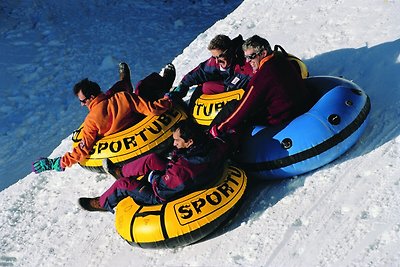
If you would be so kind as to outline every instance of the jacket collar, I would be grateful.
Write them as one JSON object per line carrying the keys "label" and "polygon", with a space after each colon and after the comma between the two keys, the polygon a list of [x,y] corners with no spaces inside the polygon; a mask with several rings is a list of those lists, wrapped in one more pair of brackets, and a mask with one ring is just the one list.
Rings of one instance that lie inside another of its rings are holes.
{"label": "jacket collar", "polygon": [[275,54],[270,54],[272,55],[269,55],[263,58],[260,62],[259,69],[261,68],[263,64],[271,59],[274,55]]}
{"label": "jacket collar", "polygon": [[107,97],[104,93],[100,93],[98,96],[93,99],[89,105],[89,110],[90,110],[96,105],[106,99]]}

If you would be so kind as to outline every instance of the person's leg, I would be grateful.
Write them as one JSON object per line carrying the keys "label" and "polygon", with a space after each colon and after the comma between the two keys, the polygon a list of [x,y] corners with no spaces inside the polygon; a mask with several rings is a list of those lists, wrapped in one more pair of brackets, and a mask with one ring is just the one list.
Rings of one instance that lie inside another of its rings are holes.
{"label": "person's leg", "polygon": [[160,75],[161,76],[162,76],[165,82],[165,86],[169,89],[168,90],[173,86],[174,81],[176,77],[176,71],[175,66],[171,63],[169,63],[161,70]]}
{"label": "person's leg", "polygon": [[147,204],[151,205],[160,204],[162,203],[160,199],[155,195],[151,184],[146,181],[144,181],[133,191],[128,192],[129,196],[131,196],[134,200],[140,204]]}
{"label": "person's leg", "polygon": [[106,191],[100,196],[99,202],[101,206],[107,209],[112,212],[113,212],[113,208],[116,207],[119,202],[120,201],[126,197],[129,196],[128,192],[130,191],[134,191],[139,185],[139,184],[135,179],[134,177],[122,177],[114,182],[114,184]]}
{"label": "person's leg", "polygon": [[175,79],[176,73],[174,65],[172,63],[168,63],[163,69],[160,74],[154,72],[149,75],[137,83],[134,93],[149,101],[155,101],[163,97],[171,88]]}
{"label": "person's leg", "polygon": [[132,93],[132,86],[130,82],[123,80],[119,81],[117,81],[112,87],[105,92],[105,94],[109,96],[119,92],[125,91],[129,93]]}
{"label": "person's leg", "polygon": [[125,91],[129,93],[133,93],[133,87],[131,81],[131,76],[130,69],[127,63],[123,62],[119,63],[119,78],[120,80],[115,83],[110,89],[105,92],[105,94],[109,96],[114,94],[118,92]]}
{"label": "person's leg", "polygon": [[162,98],[165,93],[168,92],[169,88],[167,88],[163,79],[158,73],[153,72],[137,83],[135,89],[134,93],[138,95],[148,101],[154,101],[159,99]]}
{"label": "person's leg", "polygon": [[143,204],[156,204],[160,203],[159,199],[155,196],[150,183],[147,182],[147,180],[141,181],[137,181],[135,177],[124,177],[115,181],[113,185],[105,192],[100,196],[99,201],[100,205],[104,208],[108,210],[113,213],[115,208],[121,200],[129,196],[135,200]]}
{"label": "person's leg", "polygon": [[215,94],[222,93],[225,91],[225,87],[223,81],[210,81],[203,83],[202,88],[203,94],[210,95]]}
{"label": "person's leg", "polygon": [[122,82],[121,86],[125,89],[124,90],[130,93],[133,93],[134,89],[131,82],[131,72],[130,68],[128,64],[124,62],[120,62],[122,63],[119,63],[119,75],[120,81]]}
{"label": "person's leg", "polygon": [[146,174],[153,170],[157,170],[162,171],[166,169],[168,161],[166,158],[163,158],[154,153],[152,153],[141,157],[133,161],[128,163],[122,167],[122,175],[125,177],[145,175]]}

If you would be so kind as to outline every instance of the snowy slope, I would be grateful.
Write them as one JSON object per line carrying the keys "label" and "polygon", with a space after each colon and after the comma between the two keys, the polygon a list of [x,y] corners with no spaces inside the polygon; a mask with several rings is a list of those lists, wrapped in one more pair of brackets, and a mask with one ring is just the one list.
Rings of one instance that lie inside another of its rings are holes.
{"label": "snowy slope", "polygon": [[[359,84],[371,97],[372,107],[370,123],[360,141],[344,156],[316,171],[288,180],[274,183],[251,181],[250,192],[243,206],[230,223],[202,242],[182,248],[163,250],[147,250],[131,247],[119,237],[114,228],[114,217],[110,214],[85,212],[78,207],[77,198],[81,196],[93,196],[101,194],[114,180],[106,175],[92,173],[75,166],[62,173],[49,172],[38,175],[31,174],[0,192],[0,266],[237,266],[400,266],[400,178],[398,171],[400,164],[400,129],[398,125],[400,97],[400,33],[400,1],[325,0],[321,1],[297,0],[249,0],[244,2],[228,16],[197,36],[173,61],[178,70],[178,78],[208,56],[206,45],[213,36],[222,32],[234,38],[239,33],[246,37],[256,34],[266,37],[272,44],[280,44],[290,52],[305,59],[312,75],[341,75]],[[106,85],[114,79],[114,69],[92,68],[90,58],[96,58],[106,66],[113,66],[108,60],[114,45],[114,40],[104,40],[110,49],[107,54],[93,46],[76,46],[56,64],[59,78],[65,75],[63,87],[68,88],[80,77],[82,68]],[[57,145],[50,157],[60,156],[71,148],[71,140],[65,137],[52,139]],[[45,84],[40,65],[31,64],[24,67],[32,70],[31,76],[36,83]],[[44,109],[30,111],[35,120],[48,119],[50,125],[60,118],[48,116]],[[88,13],[108,13],[101,5],[94,4],[88,7]],[[48,44],[62,44],[65,40],[49,34]],[[67,112],[76,100],[61,100]],[[66,52],[60,45],[59,49],[52,47],[54,55]],[[1,107],[2,112],[17,107],[9,104]],[[66,22],[56,25],[65,29],[72,27]],[[13,34],[23,31],[17,22]],[[175,1],[166,1],[172,5],[170,10],[176,10]],[[95,29],[86,29],[87,34],[95,34]],[[130,53],[127,61],[137,62]],[[116,49],[127,49],[126,45],[118,45]],[[82,55],[82,61],[77,60],[75,53]],[[103,27],[105,35],[112,28]],[[204,5],[213,1],[198,1]],[[40,48],[44,50],[48,47],[41,43]],[[65,93],[65,99],[73,98]],[[160,66],[156,64],[149,71]],[[65,67],[67,74],[61,72]],[[40,98],[32,97],[36,102]],[[22,127],[20,131],[29,131]]]}
{"label": "snowy slope", "polygon": [[[133,1],[102,0],[96,1],[37,1],[27,0],[23,1],[4,0],[0,2],[0,105],[0,148],[0,190],[12,184],[19,179],[24,177],[31,171],[28,162],[35,160],[40,155],[48,155],[67,136],[80,125],[86,114],[86,110],[78,105],[72,91],[73,84],[86,77],[98,82],[105,92],[118,78],[117,64],[123,60],[130,64],[134,83],[154,71],[159,72],[167,63],[172,61],[197,35],[207,29],[217,20],[223,18],[240,4],[241,0],[212,1],[174,0],[156,1],[137,0]],[[6,168],[11,165],[15,168]]]}

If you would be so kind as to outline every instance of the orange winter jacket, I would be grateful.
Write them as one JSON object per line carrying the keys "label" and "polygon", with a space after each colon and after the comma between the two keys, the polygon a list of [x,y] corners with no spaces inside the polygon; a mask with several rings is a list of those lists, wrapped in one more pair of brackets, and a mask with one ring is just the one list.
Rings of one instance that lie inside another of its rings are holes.
{"label": "orange winter jacket", "polygon": [[95,98],[89,105],[89,112],[84,121],[84,126],[82,130],[82,139],[79,145],[69,152],[64,155],[61,160],[61,166],[65,168],[70,166],[82,160],[88,155],[96,141],[101,138],[108,135],[124,130],[137,123],[143,118],[143,115],[159,115],[163,113],[171,107],[172,103],[169,99],[165,98],[152,102],[148,102],[139,96],[125,92],[119,92],[109,97],[102,93]]}

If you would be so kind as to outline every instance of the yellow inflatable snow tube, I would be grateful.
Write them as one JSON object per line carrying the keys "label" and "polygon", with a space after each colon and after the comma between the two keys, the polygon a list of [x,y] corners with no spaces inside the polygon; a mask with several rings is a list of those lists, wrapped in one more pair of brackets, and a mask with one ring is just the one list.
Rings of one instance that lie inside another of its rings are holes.
{"label": "yellow inflatable snow tube", "polygon": [[244,93],[244,89],[240,89],[212,95],[206,95],[204,94],[199,97],[195,102],[194,108],[192,113],[193,117],[198,124],[206,126],[210,125],[212,121],[219,112],[224,106],[228,102],[232,100],[240,100]]}
{"label": "yellow inflatable snow tube", "polygon": [[137,204],[131,197],[127,197],[120,202],[116,208],[116,219],[115,223],[116,229],[122,238],[132,245],[136,245],[146,248],[153,248],[164,247],[168,248],[188,245],[197,241],[208,235],[223,223],[233,212],[244,195],[247,183],[247,178],[244,172],[240,169],[233,166],[228,166],[221,177],[216,179],[218,182],[213,186],[207,189],[200,190],[170,202],[158,205],[145,206]]}
{"label": "yellow inflatable snow tube", "polygon": [[[137,124],[125,130],[102,138],[98,140],[89,154],[85,159],[79,163],[83,168],[98,172],[104,172],[102,165],[102,160],[108,158],[114,163],[121,164],[132,160],[150,151],[156,152],[160,149],[165,148],[172,144],[168,139],[172,136],[171,127],[179,121],[187,118],[186,112],[179,108],[173,108],[158,116],[148,116]],[[84,125],[83,123],[80,128],[74,132],[72,138],[74,147],[78,146],[81,139],[82,129]]]}

